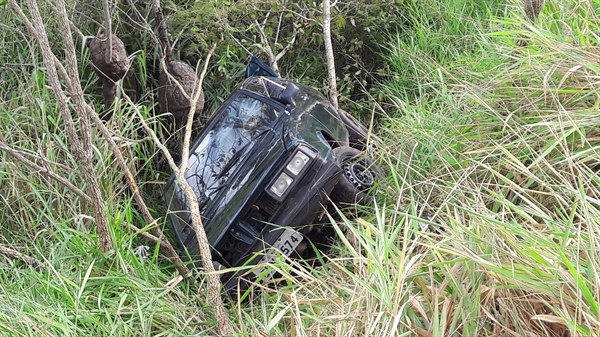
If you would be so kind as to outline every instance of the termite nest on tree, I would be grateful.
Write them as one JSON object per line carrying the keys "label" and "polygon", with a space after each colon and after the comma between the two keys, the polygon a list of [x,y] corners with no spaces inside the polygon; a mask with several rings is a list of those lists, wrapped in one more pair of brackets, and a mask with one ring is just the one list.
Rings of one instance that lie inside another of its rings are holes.
{"label": "termite nest on tree", "polygon": [[[194,69],[185,63],[171,59],[166,61],[166,71],[162,71],[159,77],[159,106],[162,113],[170,112],[175,119],[177,126],[181,126],[185,124],[191,107],[190,102],[195,88],[198,84],[199,80]],[[195,107],[194,114],[201,114],[204,104],[204,94],[201,92]],[[179,83],[189,98],[184,95],[179,87],[169,76],[167,72]]]}
{"label": "termite nest on tree", "polygon": [[[115,98],[116,90],[116,82],[124,78],[131,65],[126,52],[124,44],[116,35],[112,34],[110,41],[111,46],[109,62],[107,62],[108,43],[106,34],[100,34],[86,41],[89,49],[96,74],[98,75],[103,86],[102,91],[106,111],[109,110]],[[101,116],[105,120],[111,119],[112,113],[107,112]]]}
{"label": "termite nest on tree", "polygon": [[[159,77],[159,105],[161,113],[165,113],[169,112],[173,115],[178,128],[186,123],[188,115],[191,109],[190,101],[194,93],[195,88],[199,85],[199,80],[194,69],[189,65],[183,62],[174,60],[169,42],[166,25],[162,10],[159,4],[155,3],[155,12],[159,39],[165,54],[165,67]],[[200,114],[204,106],[204,93],[200,87],[201,92],[194,108],[194,114]],[[182,88],[185,93],[181,92]]]}

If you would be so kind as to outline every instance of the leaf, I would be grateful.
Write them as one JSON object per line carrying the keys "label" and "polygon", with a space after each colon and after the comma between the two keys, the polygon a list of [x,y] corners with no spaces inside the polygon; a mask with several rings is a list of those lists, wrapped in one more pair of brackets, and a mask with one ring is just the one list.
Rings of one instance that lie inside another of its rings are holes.
{"label": "leaf", "polygon": [[337,15],[339,16],[336,16],[334,21],[338,28],[342,29],[343,28],[346,26],[346,21],[342,15]]}
{"label": "leaf", "polygon": [[539,314],[541,315],[536,315],[531,317],[531,320],[538,320],[546,322],[551,323],[559,324],[567,326],[567,322],[562,318],[557,316],[551,315],[543,315]]}

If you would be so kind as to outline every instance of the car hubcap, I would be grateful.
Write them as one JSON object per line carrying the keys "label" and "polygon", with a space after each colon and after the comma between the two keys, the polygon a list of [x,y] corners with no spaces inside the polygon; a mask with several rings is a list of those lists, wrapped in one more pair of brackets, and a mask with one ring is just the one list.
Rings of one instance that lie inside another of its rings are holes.
{"label": "car hubcap", "polygon": [[373,187],[374,183],[374,177],[372,173],[365,164],[362,161],[358,162],[349,162],[344,165],[344,172],[346,176],[358,189],[363,190]]}

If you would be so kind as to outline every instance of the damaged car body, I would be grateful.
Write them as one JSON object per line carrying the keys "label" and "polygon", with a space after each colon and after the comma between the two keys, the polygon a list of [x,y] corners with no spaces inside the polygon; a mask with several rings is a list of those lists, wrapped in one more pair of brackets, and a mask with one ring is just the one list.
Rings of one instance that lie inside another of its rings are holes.
{"label": "damaged car body", "polygon": [[[216,269],[247,266],[222,274],[221,279],[227,292],[231,293],[235,290],[245,291],[254,280],[270,280],[275,273],[267,264],[274,261],[279,254],[302,257],[312,242],[326,242],[324,226],[310,226],[323,221],[326,205],[331,201],[342,206],[353,203],[364,204],[370,200],[368,193],[382,173],[364,153],[369,130],[350,115],[334,108],[326,98],[317,91],[304,85],[280,78],[254,57],[247,70],[247,78],[212,116],[191,148],[188,167],[184,177],[196,193],[205,231],[212,249],[212,255]],[[177,185],[173,176],[167,184],[164,194],[169,210],[169,216],[184,257],[200,264],[200,252],[183,191]]]}

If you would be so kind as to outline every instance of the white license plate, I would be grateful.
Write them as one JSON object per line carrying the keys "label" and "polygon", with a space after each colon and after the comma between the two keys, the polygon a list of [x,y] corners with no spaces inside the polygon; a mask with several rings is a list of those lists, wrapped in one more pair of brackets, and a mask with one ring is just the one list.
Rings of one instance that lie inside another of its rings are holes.
{"label": "white license plate", "polygon": [[[262,264],[264,265],[254,270],[253,273],[258,276],[266,269],[270,267],[263,264],[276,262],[277,258],[276,250],[279,250],[283,255],[289,256],[303,239],[301,234],[294,230],[287,228],[284,232],[277,240],[273,245],[273,248],[269,249],[257,264]],[[272,278],[276,271],[272,270],[261,279],[263,281],[267,281]]]}

